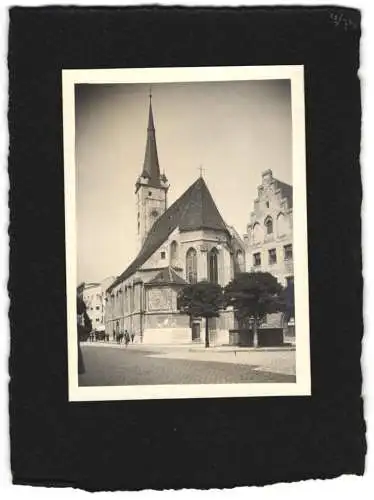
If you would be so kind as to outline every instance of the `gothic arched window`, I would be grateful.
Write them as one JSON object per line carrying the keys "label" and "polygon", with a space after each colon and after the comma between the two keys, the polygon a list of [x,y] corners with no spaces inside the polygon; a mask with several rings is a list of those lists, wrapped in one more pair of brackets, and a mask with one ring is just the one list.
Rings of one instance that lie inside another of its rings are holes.
{"label": "gothic arched window", "polygon": [[190,248],[187,253],[186,256],[186,278],[189,283],[194,284],[192,283],[197,283],[197,253],[195,249],[194,248]]}
{"label": "gothic arched window", "polygon": [[266,218],[265,223],[266,230],[266,234],[268,234],[268,235],[273,233],[273,221],[271,217],[267,217],[269,218]]}
{"label": "gothic arched window", "polygon": [[263,239],[263,231],[259,223],[255,223],[253,227],[253,243],[260,243]]}
{"label": "gothic arched window", "polygon": [[216,248],[213,248],[208,254],[208,280],[213,283],[218,283],[218,252]]}
{"label": "gothic arched window", "polygon": [[172,267],[176,267],[178,263],[178,243],[175,241],[173,241],[170,246],[170,264]]}

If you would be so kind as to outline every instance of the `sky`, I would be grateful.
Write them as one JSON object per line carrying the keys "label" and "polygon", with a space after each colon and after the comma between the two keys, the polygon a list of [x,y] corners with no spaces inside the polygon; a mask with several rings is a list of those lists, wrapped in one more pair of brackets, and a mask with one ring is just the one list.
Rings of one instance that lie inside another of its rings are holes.
{"label": "sky", "polygon": [[[152,84],[152,103],[160,168],[169,179],[168,206],[172,204],[200,175],[199,166],[203,167],[203,176],[219,210],[226,223],[235,227],[239,234],[244,235],[263,170],[272,169],[274,177],[292,185],[292,144],[291,93],[289,80]],[[76,121],[77,271],[78,282],[101,281],[109,276],[118,276],[131,262],[137,254],[137,224],[135,183],[143,168],[147,129],[150,85],[140,84],[82,84],[76,85],[75,110]]]}

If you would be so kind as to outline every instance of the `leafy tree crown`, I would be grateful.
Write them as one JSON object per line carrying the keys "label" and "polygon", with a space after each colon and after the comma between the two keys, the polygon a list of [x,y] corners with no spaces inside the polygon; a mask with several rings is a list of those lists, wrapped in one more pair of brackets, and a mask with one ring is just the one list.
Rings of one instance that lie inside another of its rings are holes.
{"label": "leafy tree crown", "polygon": [[252,317],[258,320],[263,320],[267,314],[285,310],[285,303],[283,295],[283,287],[274,276],[266,272],[252,272],[250,273],[239,273],[225,288],[224,293],[226,305],[234,308],[239,318],[247,318]]}
{"label": "leafy tree crown", "polygon": [[183,312],[191,316],[210,318],[219,316],[219,312],[224,306],[224,299],[222,287],[217,284],[205,281],[202,281],[195,284],[191,284],[184,287],[180,292],[178,298],[178,306],[181,312]]}

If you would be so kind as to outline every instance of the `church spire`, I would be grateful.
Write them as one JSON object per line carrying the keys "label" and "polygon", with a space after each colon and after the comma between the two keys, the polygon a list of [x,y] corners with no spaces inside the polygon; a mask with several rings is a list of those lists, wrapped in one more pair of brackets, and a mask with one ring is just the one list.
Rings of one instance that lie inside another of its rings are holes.
{"label": "church spire", "polygon": [[148,186],[159,187],[160,185],[160,170],[157,149],[153,114],[152,105],[152,95],[150,89],[149,100],[149,111],[147,133],[147,138],[144,161],[141,177],[148,178]]}

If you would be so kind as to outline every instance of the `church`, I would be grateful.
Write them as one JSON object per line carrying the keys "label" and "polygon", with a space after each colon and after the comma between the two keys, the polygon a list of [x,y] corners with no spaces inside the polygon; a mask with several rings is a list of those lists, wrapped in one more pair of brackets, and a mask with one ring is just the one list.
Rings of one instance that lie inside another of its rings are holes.
{"label": "church", "polygon": [[[177,307],[177,297],[180,290],[185,284],[206,280],[225,286],[237,272],[246,271],[246,250],[244,242],[233,228],[224,221],[201,174],[196,180],[172,205],[168,206],[168,193],[170,186],[165,174],[160,172],[151,95],[150,98],[146,145],[143,168],[135,184],[135,192],[137,208],[137,234],[140,250],[132,262],[107,289],[105,300],[105,326],[107,334],[112,335],[114,331],[127,330],[134,333],[138,342],[149,344],[183,344],[204,342],[204,320],[197,318],[191,322],[189,316],[180,313]],[[231,309],[222,312],[219,318],[209,320],[211,345],[229,344],[229,329],[234,328],[234,314]]]}

